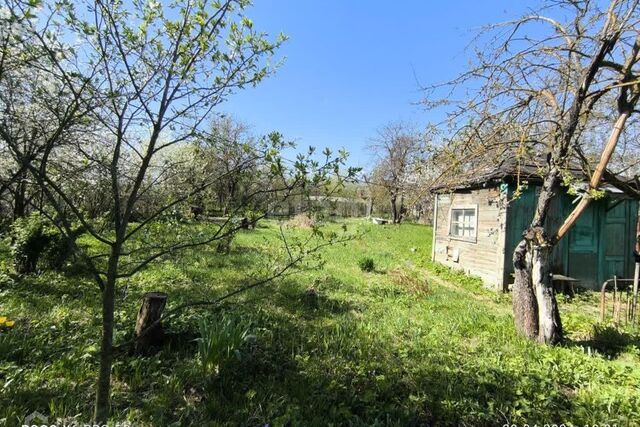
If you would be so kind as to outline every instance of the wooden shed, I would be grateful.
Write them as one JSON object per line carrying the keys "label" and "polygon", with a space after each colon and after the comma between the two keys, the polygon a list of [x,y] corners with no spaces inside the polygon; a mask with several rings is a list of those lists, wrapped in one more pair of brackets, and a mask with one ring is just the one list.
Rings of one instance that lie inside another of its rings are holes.
{"label": "wooden shed", "polygon": [[[482,278],[486,285],[498,289],[506,289],[507,285],[513,282],[513,269],[512,257],[514,249],[532,218],[542,179],[536,175],[537,168],[520,166],[516,168],[504,167],[478,173],[461,181],[455,186],[443,186],[434,189],[434,225],[432,256],[433,260]],[[605,196],[592,202],[567,235],[554,249],[552,256],[552,270],[554,274],[559,274],[577,279],[580,286],[596,289],[606,280],[615,276],[622,278],[633,277],[634,260],[633,253],[635,230],[638,213],[638,200],[625,194],[618,186],[606,181],[601,188],[605,190]],[[576,197],[567,193],[567,188],[563,188],[552,204],[547,222],[547,230],[550,234],[558,228],[573,208]],[[519,185],[519,195],[515,194]]]}

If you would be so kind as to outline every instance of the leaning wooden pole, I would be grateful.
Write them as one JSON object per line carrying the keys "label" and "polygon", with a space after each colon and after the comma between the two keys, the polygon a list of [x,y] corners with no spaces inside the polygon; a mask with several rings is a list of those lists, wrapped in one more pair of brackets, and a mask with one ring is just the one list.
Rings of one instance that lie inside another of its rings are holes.
{"label": "leaning wooden pole", "polygon": [[[598,188],[600,181],[616,147],[625,124],[631,112],[625,110],[618,117],[605,147],[603,151],[599,162],[589,182],[589,190],[594,190]],[[587,193],[581,200],[564,222],[553,239],[554,243],[560,240],[567,232],[588,206],[591,200],[590,196]]]}

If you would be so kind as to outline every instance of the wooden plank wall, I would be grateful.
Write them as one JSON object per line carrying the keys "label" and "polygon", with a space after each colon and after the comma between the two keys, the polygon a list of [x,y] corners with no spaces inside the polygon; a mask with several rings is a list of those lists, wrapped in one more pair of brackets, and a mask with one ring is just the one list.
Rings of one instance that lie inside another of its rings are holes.
{"label": "wooden plank wall", "polygon": [[[504,259],[506,228],[507,196],[506,191],[501,191],[499,187],[495,187],[448,194],[439,194],[436,209],[436,228],[434,232],[434,247],[433,256],[434,260],[451,267],[463,270],[467,273],[482,278],[486,286],[497,289],[502,291],[504,284]],[[477,206],[477,233],[475,242],[462,240],[449,236],[451,213],[451,208]],[[454,260],[456,249],[458,253],[458,261]]]}

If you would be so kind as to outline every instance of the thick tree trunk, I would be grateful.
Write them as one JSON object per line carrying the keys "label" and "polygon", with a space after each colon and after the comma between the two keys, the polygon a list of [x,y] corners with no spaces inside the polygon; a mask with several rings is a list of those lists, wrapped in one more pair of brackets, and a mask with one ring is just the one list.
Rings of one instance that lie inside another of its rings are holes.
{"label": "thick tree trunk", "polygon": [[18,178],[14,195],[13,218],[14,221],[19,218],[22,218],[26,216],[26,186],[25,181],[26,177],[24,172]]}
{"label": "thick tree trunk", "polygon": [[393,193],[390,198],[390,200],[392,211],[392,223],[396,225],[398,217],[397,200],[397,196]]}
{"label": "thick tree trunk", "polygon": [[138,314],[134,334],[136,339],[135,344],[136,351],[141,352],[147,352],[151,347],[161,345],[165,334],[159,320],[165,307],[167,298],[167,294],[159,292],[150,292],[143,295],[143,301]]}
{"label": "thick tree trunk", "polygon": [[[513,257],[515,276],[513,292],[513,305],[514,319],[517,331],[527,338],[540,340],[544,342],[555,343],[562,336],[562,332],[555,329],[552,325],[560,325],[559,314],[552,285],[548,290],[545,280],[551,285],[551,268],[549,255],[554,247],[549,244],[544,230],[544,226],[550,205],[560,181],[560,173],[558,167],[552,166],[544,181],[536,205],[535,213],[530,228],[523,233],[523,241],[517,246]],[[539,249],[545,247],[544,251]]]}
{"label": "thick tree trunk", "polygon": [[527,248],[527,241],[523,240],[516,248],[513,257],[515,276],[512,299],[514,318],[516,329],[522,335],[530,339],[535,339],[538,334],[538,307],[530,273],[531,267],[531,256]]}
{"label": "thick tree trunk", "polygon": [[539,325],[538,336],[538,341],[548,344],[556,344],[562,341],[562,336],[563,332],[557,303],[554,292],[552,280],[552,272],[550,266],[550,254],[553,247],[545,243],[538,245],[534,245],[532,249],[532,280],[535,291],[538,308],[538,321]]}
{"label": "thick tree trunk", "polygon": [[114,247],[109,264],[108,271],[102,297],[102,335],[100,357],[100,362],[97,386],[94,417],[94,421],[100,425],[106,424],[109,417],[110,409],[110,381],[113,359],[114,306],[115,302],[115,292],[117,269],[119,255],[117,255],[118,251]]}
{"label": "thick tree trunk", "polygon": [[530,339],[538,339],[541,343],[554,344],[561,342],[563,334],[559,311],[553,287],[550,257],[553,246],[548,242],[543,228],[539,226],[530,228],[524,235],[522,240],[514,252],[515,281],[513,291],[513,307],[516,329],[524,336]]}

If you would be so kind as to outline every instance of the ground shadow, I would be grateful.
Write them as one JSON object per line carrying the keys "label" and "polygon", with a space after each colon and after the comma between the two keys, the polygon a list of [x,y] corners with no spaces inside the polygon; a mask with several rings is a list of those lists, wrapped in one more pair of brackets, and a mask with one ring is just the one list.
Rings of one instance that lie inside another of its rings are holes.
{"label": "ground shadow", "polygon": [[578,347],[584,352],[594,351],[614,360],[629,348],[640,348],[640,335],[636,333],[630,333],[619,329],[613,326],[596,326],[590,339],[582,340],[565,340],[564,345],[568,347]]}

